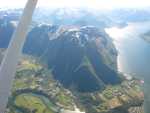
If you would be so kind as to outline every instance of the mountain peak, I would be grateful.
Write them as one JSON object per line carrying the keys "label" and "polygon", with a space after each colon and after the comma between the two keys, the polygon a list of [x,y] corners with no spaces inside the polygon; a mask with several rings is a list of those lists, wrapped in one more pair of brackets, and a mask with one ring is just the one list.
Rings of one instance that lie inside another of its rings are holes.
{"label": "mountain peak", "polygon": [[[85,26],[83,27],[72,27],[66,28],[68,27],[61,27],[64,28],[62,33],[60,29],[58,33],[58,30],[55,30],[57,32],[53,32],[53,34],[57,34],[55,39],[51,40],[49,40],[49,38],[54,35],[48,35],[48,33],[55,27],[50,27],[49,31],[45,31],[44,28],[38,28],[37,30],[36,26],[30,33],[29,32],[28,39],[25,45],[25,49],[24,49],[26,53],[38,56],[42,60],[44,60],[52,71],[54,78],[60,81],[65,87],[70,88],[75,88],[76,90],[86,92],[99,90],[104,88],[106,84],[115,84],[120,83],[120,79],[118,75],[118,73],[111,68],[110,67],[114,65],[110,65],[112,63],[116,64],[116,55],[111,51],[115,51],[115,49],[111,41],[105,32],[105,31],[92,26]],[[109,64],[108,65],[107,63],[108,58],[109,60]],[[38,50],[36,49],[39,48]]]}

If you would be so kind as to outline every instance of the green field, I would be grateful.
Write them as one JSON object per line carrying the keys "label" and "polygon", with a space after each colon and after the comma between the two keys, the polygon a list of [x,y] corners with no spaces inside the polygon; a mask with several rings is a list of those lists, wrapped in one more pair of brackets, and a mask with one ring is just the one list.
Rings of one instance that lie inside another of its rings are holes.
{"label": "green field", "polygon": [[48,100],[47,98],[43,96],[39,96],[31,93],[25,93],[23,94],[22,94],[16,97],[15,101],[15,105],[21,108],[25,108],[32,112],[33,111],[37,111],[34,113],[56,113],[52,110],[54,106],[53,105],[50,101],[49,102],[45,102],[45,100]]}
{"label": "green field", "polygon": [[57,96],[57,101],[62,105],[70,107],[68,106],[72,105],[72,103],[73,103],[71,98],[65,95],[64,93],[60,92]]}

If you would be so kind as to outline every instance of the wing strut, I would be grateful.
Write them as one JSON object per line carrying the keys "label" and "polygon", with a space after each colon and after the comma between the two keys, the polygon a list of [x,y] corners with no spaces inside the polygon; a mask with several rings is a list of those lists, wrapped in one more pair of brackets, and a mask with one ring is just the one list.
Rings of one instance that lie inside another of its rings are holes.
{"label": "wing strut", "polygon": [[13,35],[10,43],[3,60],[0,69],[0,113],[5,113],[6,108],[8,100],[9,95],[10,96],[12,84],[15,74],[18,61],[21,55],[22,50],[26,37],[28,30],[28,28],[31,22],[33,13],[36,6],[38,0],[28,0],[28,1],[25,8],[22,16],[19,23],[17,28]]}

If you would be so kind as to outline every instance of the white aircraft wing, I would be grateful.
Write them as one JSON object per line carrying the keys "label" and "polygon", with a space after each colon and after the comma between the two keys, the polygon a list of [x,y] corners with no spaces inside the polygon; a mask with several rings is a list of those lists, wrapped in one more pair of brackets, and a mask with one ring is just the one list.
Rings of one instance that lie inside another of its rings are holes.
{"label": "white aircraft wing", "polygon": [[18,61],[20,57],[22,50],[26,37],[27,31],[28,33],[28,28],[32,19],[32,16],[38,0],[28,0],[27,4],[25,8],[22,16],[19,23],[17,28],[13,35],[12,39],[7,50],[1,65],[0,70],[0,113],[4,113],[5,112],[8,100],[9,95],[10,96],[12,84],[15,74]]}

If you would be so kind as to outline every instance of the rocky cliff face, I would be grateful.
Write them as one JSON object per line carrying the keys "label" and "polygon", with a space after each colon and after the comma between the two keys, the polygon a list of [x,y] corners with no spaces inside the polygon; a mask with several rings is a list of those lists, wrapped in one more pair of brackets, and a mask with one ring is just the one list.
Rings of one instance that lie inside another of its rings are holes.
{"label": "rocky cliff face", "polygon": [[[24,48],[24,53],[39,57],[41,60],[46,62],[52,71],[54,77],[62,83],[65,87],[69,88],[73,88],[79,91],[85,92],[89,92],[98,90],[103,89],[106,85],[111,84],[115,84],[120,83],[121,80],[116,72],[116,64],[117,53],[115,48],[111,40],[104,30],[91,26],[85,26],[81,27],[77,26],[64,26],[58,27],[60,26],[46,25],[40,25],[33,28],[29,33]],[[0,34],[0,48],[7,48],[9,42],[12,34],[15,28],[14,23],[8,21],[4,22],[3,23],[1,19]]]}
{"label": "rocky cliff face", "polygon": [[86,92],[99,90],[104,88],[105,86],[106,85],[111,84],[115,84],[120,83],[121,80],[115,70],[116,68],[116,59],[117,53],[110,39],[104,31],[91,26],[77,27],[62,27],[58,30],[59,29],[55,26],[50,26],[44,25],[46,26],[40,26],[35,28],[29,33],[27,41],[25,45],[24,51],[25,53],[34,55],[40,57],[40,59],[46,62],[51,70],[55,78],[61,82],[65,87],[70,88],[74,88],[80,91]]}

